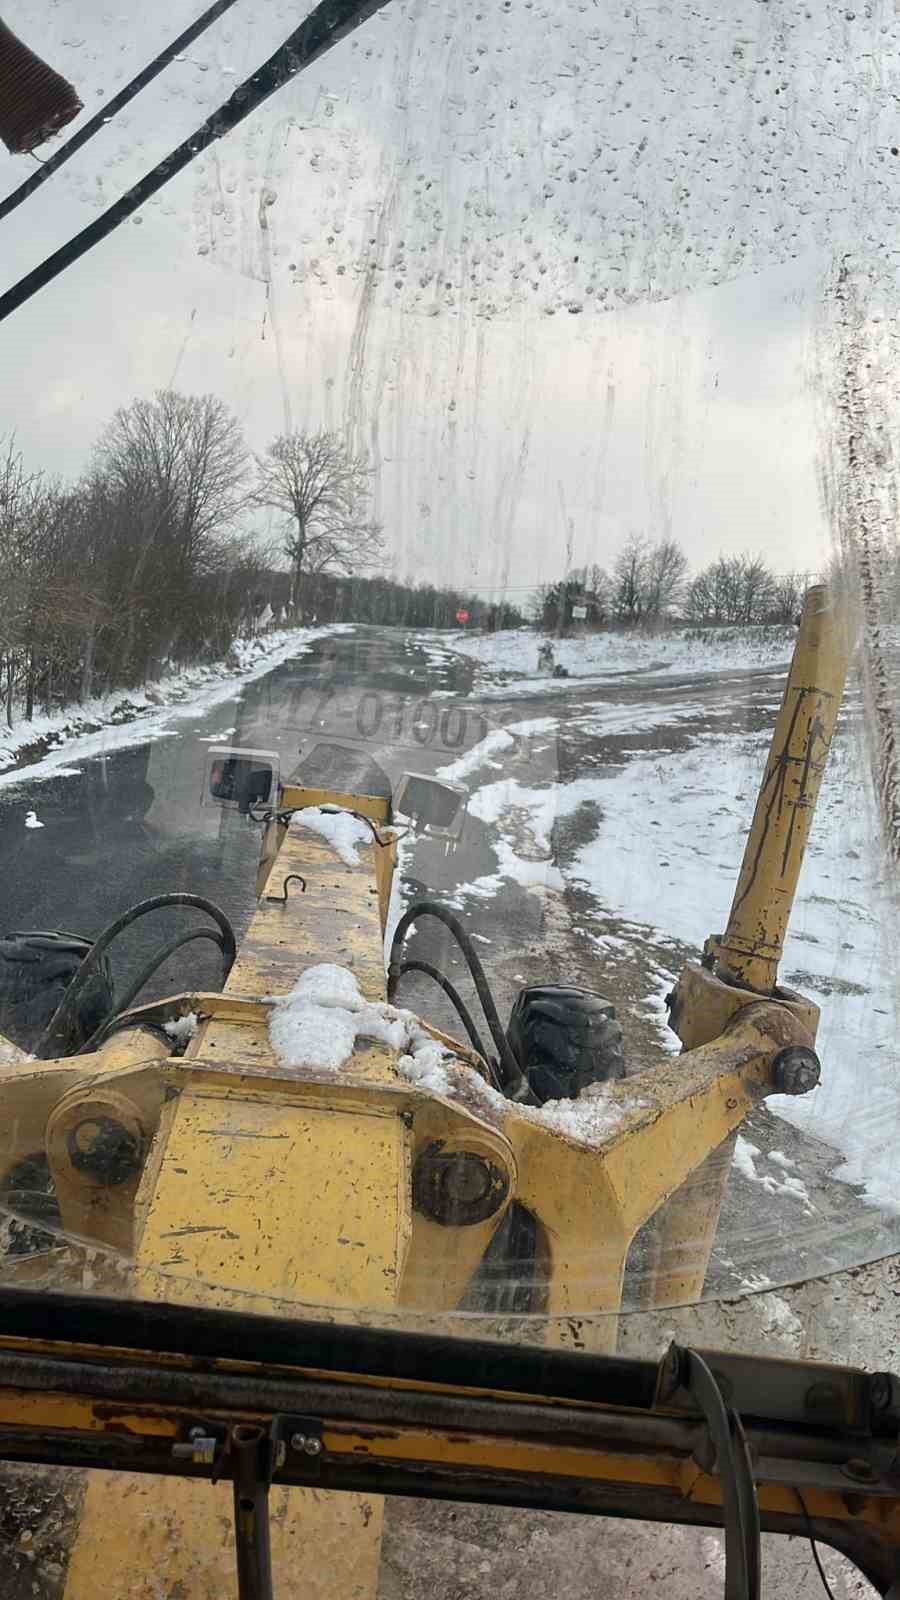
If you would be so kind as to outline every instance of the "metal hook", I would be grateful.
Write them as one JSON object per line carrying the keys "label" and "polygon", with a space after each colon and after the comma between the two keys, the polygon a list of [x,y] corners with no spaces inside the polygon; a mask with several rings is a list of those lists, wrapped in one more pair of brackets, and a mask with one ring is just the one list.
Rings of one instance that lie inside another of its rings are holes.
{"label": "metal hook", "polygon": [[305,893],[306,889],[306,880],[301,875],[292,873],[286,876],[282,887],[283,891],[281,895],[266,895],[267,903],[282,904],[286,904],[288,897],[288,886],[293,882],[298,882],[301,887],[301,893]]}

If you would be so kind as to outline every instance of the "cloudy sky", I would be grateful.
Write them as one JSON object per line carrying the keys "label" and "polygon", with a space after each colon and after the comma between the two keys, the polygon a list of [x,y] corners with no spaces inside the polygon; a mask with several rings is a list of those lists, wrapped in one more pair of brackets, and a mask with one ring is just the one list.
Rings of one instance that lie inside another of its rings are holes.
{"label": "cloudy sky", "polygon": [[[238,414],[255,449],[286,427],[339,426],[370,452],[395,572],[519,594],[571,563],[608,562],[629,530],[676,535],[696,566],[724,549],[758,548],[780,567],[818,568],[830,539],[816,484],[829,426],[820,391],[829,317],[824,292],[836,256],[849,247],[893,271],[899,42],[895,0],[859,6],[768,0],[611,4],[606,0],[390,0],[384,9],[198,161],[116,233],[4,323],[0,434],[13,430],[30,461],[57,473],[76,474],[114,407],[164,385],[219,394]],[[199,124],[297,23],[297,7],[280,0],[238,0],[232,11],[4,225],[4,286],[70,237]],[[126,8],[121,0],[7,0],[4,19],[77,85],[91,112],[203,9],[199,0]],[[0,153],[0,194],[15,187],[32,163]]]}

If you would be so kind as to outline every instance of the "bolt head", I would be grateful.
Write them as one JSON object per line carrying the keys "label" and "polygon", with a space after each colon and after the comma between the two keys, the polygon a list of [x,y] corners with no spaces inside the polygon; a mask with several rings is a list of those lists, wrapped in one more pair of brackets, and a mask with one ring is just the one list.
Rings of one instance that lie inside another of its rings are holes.
{"label": "bolt head", "polygon": [[297,1432],[291,1435],[290,1442],[292,1450],[312,1456],[318,1456],[322,1451],[322,1444],[318,1438]]}
{"label": "bolt head", "polygon": [[808,1093],[819,1084],[821,1073],[821,1066],[816,1052],[806,1046],[792,1046],[783,1050],[776,1056],[772,1066],[772,1088],[774,1092],[790,1095],[802,1095]]}

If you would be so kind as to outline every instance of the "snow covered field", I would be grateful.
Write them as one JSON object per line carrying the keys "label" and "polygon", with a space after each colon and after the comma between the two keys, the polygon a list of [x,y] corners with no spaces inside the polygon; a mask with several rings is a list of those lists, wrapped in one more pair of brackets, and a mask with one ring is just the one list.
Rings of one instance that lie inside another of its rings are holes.
{"label": "snow covered field", "polygon": [[703,630],[683,628],[657,634],[604,632],[563,640],[525,628],[501,631],[493,634],[467,634],[460,630],[422,634],[416,640],[436,662],[449,650],[475,660],[488,676],[507,674],[520,681],[504,682],[501,693],[534,691],[538,675],[546,688],[563,691],[566,680],[553,680],[549,674],[538,674],[538,651],[545,642],[552,646],[556,662],[572,676],[580,679],[625,672],[662,671],[671,673],[708,672],[786,665],[792,653],[797,632],[794,628],[777,626]]}
{"label": "snow covered field", "polygon": [[[247,640],[235,641],[229,660],[174,671],[140,690],[118,690],[76,706],[16,723],[13,729],[0,728],[0,788],[47,777],[64,775],[71,762],[166,736],[174,720],[199,714],[232,697],[241,686],[262,676],[284,661],[305,653],[313,641],[328,634],[353,630],[348,624],[328,627],[281,629]],[[24,748],[46,740],[46,753],[25,767],[17,765]]]}
{"label": "snow covered field", "polygon": [[[762,680],[755,707],[766,731],[749,731],[736,711],[732,732],[698,731],[710,694],[699,687],[662,699],[649,683],[646,699],[636,703],[549,701],[553,715],[506,725],[506,733],[493,731],[478,748],[441,771],[470,787],[469,813],[489,826],[497,868],[456,891],[458,907],[498,894],[506,878],[530,890],[588,889],[598,909],[583,926],[606,956],[642,953],[650,1008],[664,1044],[679,1048],[667,1027],[663,998],[688,953],[697,957],[704,938],[725,926],[781,691],[780,682]],[[822,1085],[808,1098],[770,1098],[769,1107],[798,1128],[832,1145],[845,1159],[837,1176],[862,1188],[868,1201],[900,1214],[900,1170],[895,1157],[895,1132],[900,1116],[900,1050],[897,1025],[898,957],[897,895],[885,880],[870,789],[858,740],[859,709],[851,693],[848,719],[835,740],[798,892],[781,970],[782,981],[813,998],[823,1010],[818,1043],[823,1065]],[[621,760],[567,780],[558,767],[562,745],[587,733],[604,737],[635,736]],[[500,670],[520,670],[536,636],[513,634],[463,643],[484,648],[483,679]],[[752,1147],[741,1150],[743,1175],[765,1188],[773,1181],[796,1198],[800,1222],[805,1202],[802,1175],[769,1170]],[[554,826],[588,808],[593,819],[590,840],[560,859],[553,848]],[[601,639],[590,665],[621,663],[621,639]],[[510,757],[515,738],[528,735],[528,770],[519,772]],[[670,635],[668,673],[685,668],[686,656]],[[764,664],[773,666],[791,646],[769,639]],[[715,645],[694,665],[717,673]],[[633,668],[643,645],[626,639]]]}

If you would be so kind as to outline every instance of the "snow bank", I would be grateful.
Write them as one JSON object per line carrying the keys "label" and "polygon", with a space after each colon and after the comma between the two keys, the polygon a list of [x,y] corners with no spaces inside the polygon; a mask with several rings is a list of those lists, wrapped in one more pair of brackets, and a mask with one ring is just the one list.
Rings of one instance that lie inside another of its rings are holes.
{"label": "snow bank", "polygon": [[356,845],[372,843],[372,830],[358,818],[346,812],[331,812],[310,806],[293,814],[291,826],[298,825],[323,837],[333,848],[342,862],[349,867],[356,867],[359,863]]}
{"label": "snow bank", "polygon": [[[17,723],[13,729],[0,729],[0,788],[73,773],[68,764],[73,756],[82,759],[169,736],[168,724],[181,718],[197,716],[236,695],[242,685],[256,680],[283,662],[306,653],[317,638],[353,630],[352,625],[342,624],[328,627],[284,629],[234,644],[228,660],[171,672],[142,690],[118,690],[79,705]],[[15,765],[23,748],[41,740],[50,740],[46,754],[38,761],[21,768]]]}
{"label": "snow bank", "polygon": [[787,626],[701,630],[685,628],[655,635],[638,633],[606,632],[562,640],[524,628],[483,635],[452,632],[435,636],[456,652],[476,660],[485,676],[504,674],[530,674],[525,683],[504,683],[503,693],[542,688],[555,691],[564,690],[567,682],[537,672],[538,651],[545,642],[552,646],[557,663],[568,671],[570,679],[627,672],[710,672],[782,666],[790,661],[796,639],[796,630]]}

